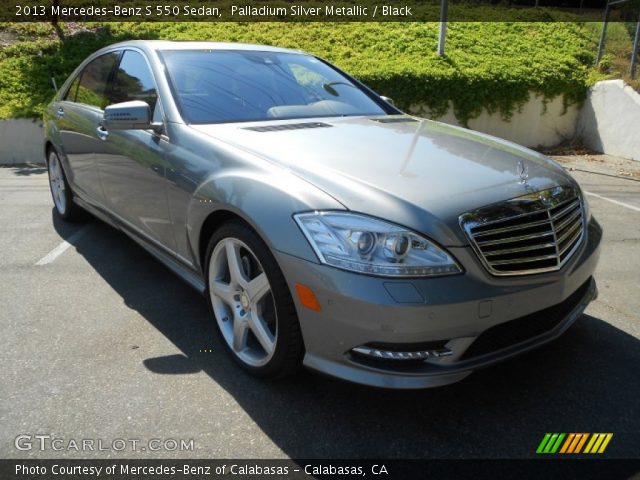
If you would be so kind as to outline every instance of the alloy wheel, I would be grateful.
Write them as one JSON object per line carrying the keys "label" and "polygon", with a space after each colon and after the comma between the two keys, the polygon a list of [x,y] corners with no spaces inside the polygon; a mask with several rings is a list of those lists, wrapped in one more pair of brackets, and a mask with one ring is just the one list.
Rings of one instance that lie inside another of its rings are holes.
{"label": "alloy wheel", "polygon": [[58,211],[61,215],[65,214],[67,206],[64,175],[59,159],[56,153],[52,151],[49,154],[49,158],[48,165],[50,186],[55,206]]}
{"label": "alloy wheel", "polygon": [[227,237],[220,240],[214,249],[210,258],[209,273],[209,281],[211,301],[215,317],[221,332],[232,352],[244,363],[253,367],[259,367],[268,363],[275,353],[278,334],[276,309],[269,281],[257,257],[245,243],[236,238]]}

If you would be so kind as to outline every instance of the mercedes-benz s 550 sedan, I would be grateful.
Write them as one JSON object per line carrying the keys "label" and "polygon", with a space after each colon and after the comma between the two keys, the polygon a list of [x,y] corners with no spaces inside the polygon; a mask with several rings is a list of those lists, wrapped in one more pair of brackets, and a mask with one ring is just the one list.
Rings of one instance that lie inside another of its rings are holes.
{"label": "mercedes-benz s 550 sedan", "polygon": [[88,57],[65,83],[45,113],[45,152],[55,209],[61,218],[74,221],[87,211],[127,233],[183,279],[205,294],[211,313],[212,330],[218,330],[223,345],[242,368],[261,377],[281,377],[303,366],[350,381],[391,388],[420,388],[453,383],[477,369],[531,349],[558,337],[577,319],[596,294],[594,278],[602,232],[576,182],[555,162],[533,151],[487,135],[407,115],[348,74],[312,55],[279,48],[238,44],[153,41],[131,41],[110,46]]}

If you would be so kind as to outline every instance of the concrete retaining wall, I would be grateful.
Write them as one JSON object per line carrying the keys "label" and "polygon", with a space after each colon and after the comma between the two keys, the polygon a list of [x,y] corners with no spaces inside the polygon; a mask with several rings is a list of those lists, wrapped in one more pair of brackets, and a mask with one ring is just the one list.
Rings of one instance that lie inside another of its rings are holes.
{"label": "concrete retaining wall", "polygon": [[43,152],[43,139],[42,122],[38,119],[13,119],[9,120],[0,120],[0,165],[6,165],[26,163],[44,163]]}
{"label": "concrete retaining wall", "polygon": [[629,159],[640,160],[640,95],[621,80],[610,80],[597,83],[591,90],[580,115],[576,133],[589,148],[601,152]]}
{"label": "concrete retaining wall", "polygon": [[[577,120],[579,115],[579,107],[575,105],[570,106],[565,112],[562,97],[558,97],[548,102],[545,109],[543,97],[532,94],[529,99],[520,110],[514,113],[510,121],[505,121],[499,113],[490,114],[485,111],[478,117],[469,121],[469,128],[509,140],[528,147],[548,147],[558,145],[561,141],[574,137]],[[460,125],[453,112],[451,107],[443,117],[433,119],[449,124]],[[412,106],[410,111],[429,119],[428,108],[423,108],[419,106]]]}

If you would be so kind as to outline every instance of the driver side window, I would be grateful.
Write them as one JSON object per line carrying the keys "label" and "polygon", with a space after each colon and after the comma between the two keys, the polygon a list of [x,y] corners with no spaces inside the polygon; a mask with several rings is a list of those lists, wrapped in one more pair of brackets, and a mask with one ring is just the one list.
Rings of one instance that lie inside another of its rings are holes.
{"label": "driver side window", "polygon": [[[102,109],[104,109],[107,104],[106,90],[109,77],[117,60],[118,53],[108,53],[93,60],[85,67],[79,79],[79,83],[74,91],[75,81],[68,93],[66,100],[73,101]],[[73,98],[69,97],[73,94]]]}
{"label": "driver side window", "polygon": [[153,76],[143,55],[136,51],[130,50],[126,50],[123,55],[115,75],[112,89],[110,97],[110,104],[118,103],[136,100],[144,101],[150,105],[153,116],[156,117],[157,92]]}

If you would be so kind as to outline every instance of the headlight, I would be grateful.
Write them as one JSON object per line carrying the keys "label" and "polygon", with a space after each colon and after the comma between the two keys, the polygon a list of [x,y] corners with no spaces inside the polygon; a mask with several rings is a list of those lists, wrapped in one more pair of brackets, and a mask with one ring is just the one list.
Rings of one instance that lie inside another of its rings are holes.
{"label": "headlight", "polygon": [[350,271],[381,276],[426,276],[456,274],[462,271],[453,258],[445,251],[430,241],[402,227],[363,215],[340,212],[313,212],[293,215],[322,263]]}

